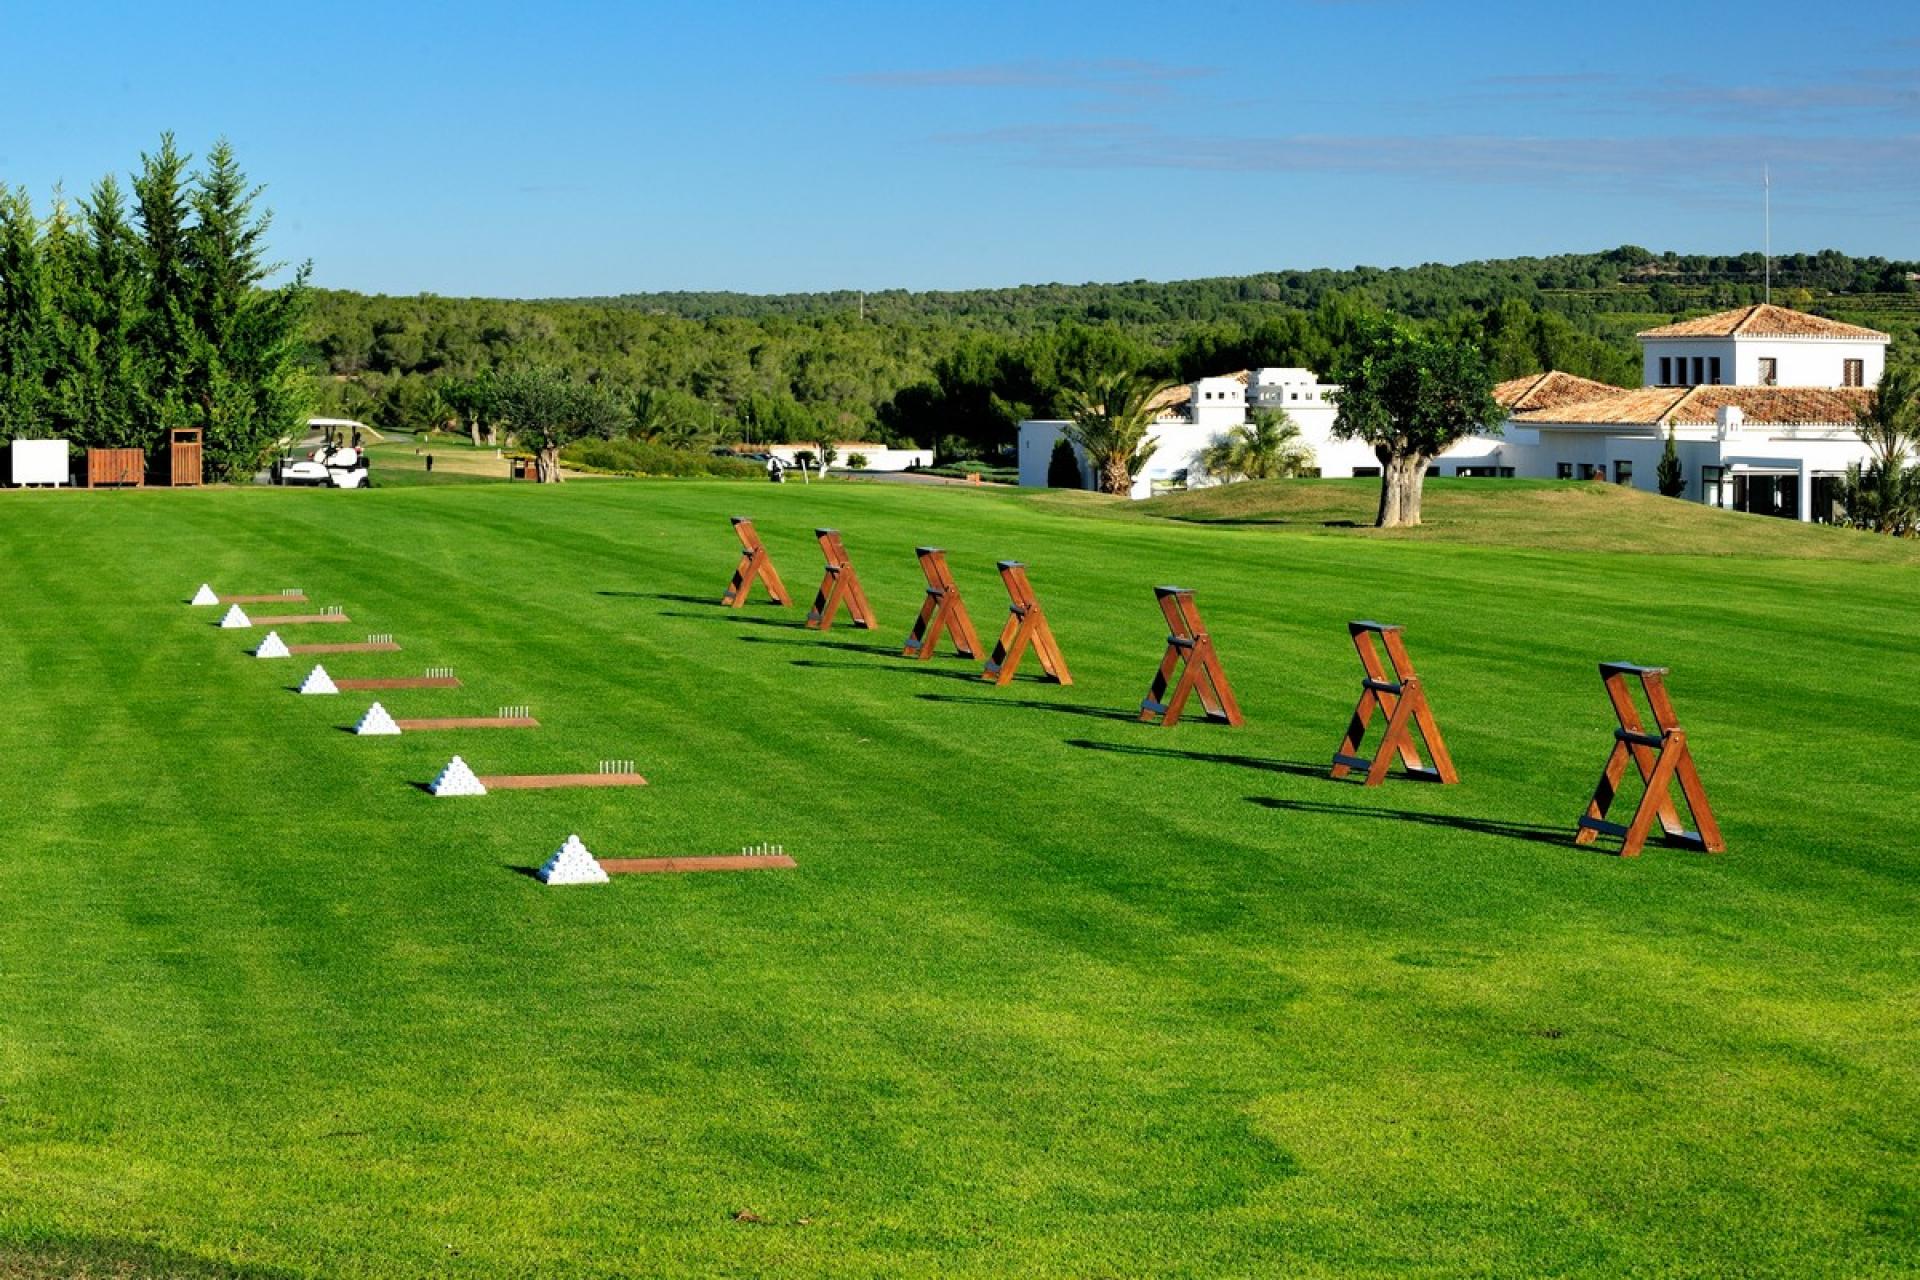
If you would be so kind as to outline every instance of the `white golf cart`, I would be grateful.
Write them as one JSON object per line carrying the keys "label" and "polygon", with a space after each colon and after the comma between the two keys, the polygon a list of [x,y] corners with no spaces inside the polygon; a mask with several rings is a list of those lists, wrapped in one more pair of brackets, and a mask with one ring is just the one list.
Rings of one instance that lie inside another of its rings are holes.
{"label": "white golf cart", "polygon": [[359,442],[362,433],[371,431],[352,419],[309,419],[309,428],[322,434],[321,443],[303,458],[294,456],[290,443],[286,453],[272,464],[272,482],[277,485],[354,489],[368,487],[369,461]]}

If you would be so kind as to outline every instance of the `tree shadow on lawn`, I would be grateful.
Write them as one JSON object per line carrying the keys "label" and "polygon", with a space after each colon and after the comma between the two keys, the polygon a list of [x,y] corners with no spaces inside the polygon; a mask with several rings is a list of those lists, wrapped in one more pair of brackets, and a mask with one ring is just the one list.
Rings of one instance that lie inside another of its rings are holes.
{"label": "tree shadow on lawn", "polygon": [[1066,745],[1077,748],[1164,759],[1184,759],[1199,762],[1225,764],[1311,778],[1326,778],[1330,766],[1283,760],[1273,760],[1237,754],[1205,752],[1136,744],[1099,742],[1085,739],[1068,739]]}
{"label": "tree shadow on lawn", "polygon": [[1267,808],[1281,811],[1415,823],[1558,846],[1569,849],[1575,848],[1571,826],[1552,827],[1482,818],[1405,811],[1385,808],[1353,806],[1328,802],[1293,800],[1267,796],[1248,796],[1248,802]]}
{"label": "tree shadow on lawn", "polygon": [[[989,696],[964,696],[935,693],[921,693],[914,696],[922,700],[947,703],[984,705],[1007,708],[1035,709],[1095,718],[1133,722],[1137,713],[1106,708],[1048,702],[1030,699],[1007,699]],[[980,679],[976,674],[964,677],[976,681]]]}

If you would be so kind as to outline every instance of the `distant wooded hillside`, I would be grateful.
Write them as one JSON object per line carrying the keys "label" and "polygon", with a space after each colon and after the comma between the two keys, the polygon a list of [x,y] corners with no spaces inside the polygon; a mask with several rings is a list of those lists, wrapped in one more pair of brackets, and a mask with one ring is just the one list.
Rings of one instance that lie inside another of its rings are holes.
{"label": "distant wooded hillside", "polygon": [[[1638,382],[1637,329],[1761,299],[1762,257],[1661,254],[1625,245],[1607,252],[1401,268],[1289,271],[1166,283],[1048,284],[964,291],[784,294],[668,293],[528,301],[377,296],[318,290],[309,322],[309,358],[325,408],[389,427],[422,426],[451,416],[439,392],[448,382],[527,362],[558,365],[612,384],[635,398],[635,433],[697,446],[722,439],[788,440],[856,436],[937,446],[947,456],[979,456],[1007,447],[1020,417],[1056,412],[1063,387],[1078,374],[1126,363],[1177,380],[1264,364],[1330,367],[1364,315],[1385,311],[1471,338],[1483,345],[1501,378],[1553,367],[1618,383]],[[1920,264],[1824,251],[1774,259],[1774,301],[1890,331],[1910,351],[1920,322]]]}

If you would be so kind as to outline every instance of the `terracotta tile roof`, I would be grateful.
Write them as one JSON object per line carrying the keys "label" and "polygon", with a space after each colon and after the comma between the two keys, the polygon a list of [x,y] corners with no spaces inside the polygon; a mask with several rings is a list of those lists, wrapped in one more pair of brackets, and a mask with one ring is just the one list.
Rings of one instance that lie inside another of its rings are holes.
{"label": "terracotta tile roof", "polygon": [[1559,405],[1598,398],[1623,390],[1611,384],[1554,370],[1500,382],[1493,389],[1494,399],[1511,411],[1552,408]]}
{"label": "terracotta tile roof", "polygon": [[1889,334],[1770,304],[1756,304],[1641,331],[1639,338],[1762,337],[1818,338],[1890,341]]}
{"label": "terracotta tile roof", "polygon": [[1686,388],[1647,387],[1560,405],[1516,412],[1512,420],[1523,425],[1553,424],[1658,426],[1670,420],[1677,425],[1708,425],[1716,422],[1718,410],[1725,406],[1739,406],[1747,423],[1761,425],[1851,425],[1874,393],[1868,388],[1814,388],[1711,385]]}

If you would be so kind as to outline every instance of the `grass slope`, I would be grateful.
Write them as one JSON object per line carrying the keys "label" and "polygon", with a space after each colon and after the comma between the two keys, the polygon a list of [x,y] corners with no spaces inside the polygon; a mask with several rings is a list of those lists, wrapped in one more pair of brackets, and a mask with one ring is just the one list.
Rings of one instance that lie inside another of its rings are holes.
{"label": "grass slope", "polygon": [[[1920,867],[1910,757],[1920,693],[1900,665],[1920,644],[1920,584],[1903,549],[1700,513],[1669,546],[1595,536],[1554,555],[1447,534],[1452,491],[1435,487],[1436,533],[1395,538],[1306,526],[1206,527],[992,490],[607,482],[566,486],[446,485],[353,493],[232,490],[0,496],[0,679],[15,692],[0,740],[0,1275],[1110,1275],[1899,1273],[1920,1254]],[[1664,663],[1733,851],[1721,859],[1656,848],[1628,863],[1568,842],[1613,728],[1593,664],[1609,657]],[[368,698],[291,695],[305,662],[259,662],[184,598],[203,578],[230,592],[298,584],[366,630],[395,632],[406,652],[329,661],[336,676],[454,665],[468,688],[382,697],[398,716],[531,703],[539,731],[359,740],[344,732]],[[1343,622],[1368,615],[1403,622],[1466,781],[1360,790],[1322,773],[1358,687]],[[993,560],[1027,559],[1077,680],[992,690],[951,657],[922,667],[897,656],[922,590],[911,548],[944,544],[983,631],[1004,615]],[[806,633],[797,609],[715,607],[736,552],[725,516],[751,513],[802,600],[816,581],[815,524],[843,528],[884,629]],[[1194,586],[1251,724],[1148,727],[1131,720],[1164,639],[1151,585]],[[573,830],[602,856],[714,852],[778,840],[801,860],[793,873],[627,878],[600,889],[547,890],[523,875]],[[433,800],[417,788],[457,749],[485,773],[590,768],[603,756],[638,758],[650,789]],[[1803,541],[1803,558],[1691,556],[1721,532]]]}

